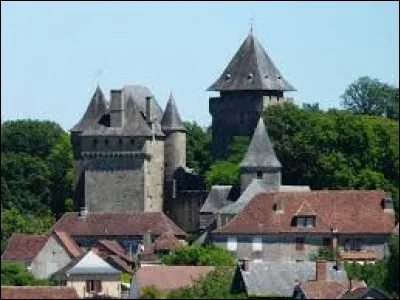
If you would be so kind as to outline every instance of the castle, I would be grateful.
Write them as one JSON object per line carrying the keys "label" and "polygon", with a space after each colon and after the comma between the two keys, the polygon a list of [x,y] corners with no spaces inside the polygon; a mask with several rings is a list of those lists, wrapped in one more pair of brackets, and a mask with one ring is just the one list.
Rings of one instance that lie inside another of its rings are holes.
{"label": "castle", "polygon": [[[82,119],[71,130],[71,139],[74,150],[75,173],[74,182],[74,192],[75,208],[83,213],[100,212],[155,212],[162,211],[186,232],[196,232],[200,225],[200,210],[208,196],[203,179],[186,167],[186,132],[172,94],[164,111],[160,107],[151,91],[147,87],[136,85],[127,85],[120,89],[111,91],[109,102],[98,86]],[[283,92],[296,90],[281,75],[251,31],[221,76],[208,90],[221,92],[219,98],[210,98],[209,108],[212,116],[212,147],[214,159],[221,158],[226,151],[233,136],[251,136],[266,106],[286,101],[283,97]],[[280,184],[280,164],[271,167],[250,159],[242,169],[242,192],[248,186],[254,177],[260,178],[269,176],[276,186]]]}

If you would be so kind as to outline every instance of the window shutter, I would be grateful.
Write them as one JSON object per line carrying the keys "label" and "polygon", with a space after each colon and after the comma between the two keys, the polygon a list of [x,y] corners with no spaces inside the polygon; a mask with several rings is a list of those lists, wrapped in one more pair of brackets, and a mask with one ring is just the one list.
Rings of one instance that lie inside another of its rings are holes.
{"label": "window shutter", "polygon": [[101,292],[102,290],[102,281],[100,280],[98,280],[98,292]]}
{"label": "window shutter", "polygon": [[86,280],[86,292],[90,292],[91,291],[90,286],[91,281],[90,280]]}

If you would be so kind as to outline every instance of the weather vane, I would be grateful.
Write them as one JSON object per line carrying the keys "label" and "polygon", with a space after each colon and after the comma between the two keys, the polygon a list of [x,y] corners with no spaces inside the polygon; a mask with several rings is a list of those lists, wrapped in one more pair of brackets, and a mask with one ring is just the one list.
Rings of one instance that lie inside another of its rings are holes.
{"label": "weather vane", "polygon": [[253,28],[254,22],[254,18],[251,14],[250,23],[250,33],[253,34]]}
{"label": "weather vane", "polygon": [[103,70],[101,69],[99,69],[96,74],[96,83],[98,87],[99,85],[100,78],[103,73]]}

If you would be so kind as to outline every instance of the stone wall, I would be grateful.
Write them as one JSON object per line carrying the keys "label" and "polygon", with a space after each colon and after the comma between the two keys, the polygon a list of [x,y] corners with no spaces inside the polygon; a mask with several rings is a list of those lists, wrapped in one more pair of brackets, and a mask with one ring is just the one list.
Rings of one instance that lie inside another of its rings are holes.
{"label": "stone wall", "polygon": [[168,182],[173,179],[174,172],[180,167],[186,167],[186,132],[168,132],[165,141],[165,178]]}
{"label": "stone wall", "polygon": [[153,140],[151,141],[146,141],[146,153],[150,154],[150,160],[144,160],[144,184],[145,188],[144,199],[144,212],[156,212],[163,211],[163,205],[164,171],[164,140]]}
{"label": "stone wall", "polygon": [[72,259],[66,251],[63,246],[61,246],[55,238],[51,236],[35,258],[31,264],[31,271],[36,278],[47,278],[68,264]]}
{"label": "stone wall", "polygon": [[[324,238],[331,238],[331,235],[302,235],[281,234],[283,235],[262,235],[262,251],[253,251],[253,237],[258,235],[237,235],[237,250],[233,253],[239,258],[246,258],[254,259],[258,258],[268,261],[286,261],[309,260],[311,254],[317,252],[320,247],[324,246]],[[385,253],[390,236],[378,235],[344,235],[339,237],[339,250],[343,250],[344,242],[347,238],[359,238],[362,242],[362,250],[374,250],[378,259],[383,258]],[[227,248],[227,235],[213,235],[212,240],[215,245]],[[304,237],[304,246],[302,250],[296,249],[296,238],[300,237]]]}
{"label": "stone wall", "polygon": [[88,212],[141,212],[145,211],[143,200],[145,195],[144,188],[144,167],[143,158],[137,157],[106,157],[92,159],[88,165],[85,172],[85,201]]}

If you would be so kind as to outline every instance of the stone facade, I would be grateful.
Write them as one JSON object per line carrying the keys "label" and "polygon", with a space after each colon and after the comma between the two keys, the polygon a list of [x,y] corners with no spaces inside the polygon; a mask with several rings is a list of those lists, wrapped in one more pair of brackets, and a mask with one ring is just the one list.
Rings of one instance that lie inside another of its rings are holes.
{"label": "stone facade", "polygon": [[51,235],[46,243],[32,262],[30,266],[30,269],[33,275],[37,278],[47,278],[68,264],[72,259],[70,255],[66,251],[64,247],[60,245],[56,239]]}
{"label": "stone facade", "polygon": [[116,298],[121,298],[121,290],[120,275],[110,275],[104,274],[106,275],[72,275],[67,279],[66,285],[75,289],[78,294],[80,298],[90,297],[92,295],[86,291],[86,281],[91,280],[101,280],[101,291],[99,294],[103,295],[107,295]]}
{"label": "stone facade", "polygon": [[[225,248],[229,251],[228,238],[236,239],[237,243],[237,250],[232,252],[239,258],[260,259],[267,261],[306,261],[310,259],[310,255],[317,252],[319,248],[325,246],[327,241],[332,242],[332,236],[319,234],[312,235],[280,234],[274,235],[213,235],[212,240],[215,245]],[[347,239],[359,239],[361,242],[361,251],[373,251],[378,259],[384,258],[388,253],[388,242],[391,238],[386,235],[374,235],[340,235],[338,238],[338,251],[344,251],[345,243]],[[256,243],[262,240],[262,247],[255,250],[253,241]],[[298,245],[299,238],[303,239],[302,246]]]}

